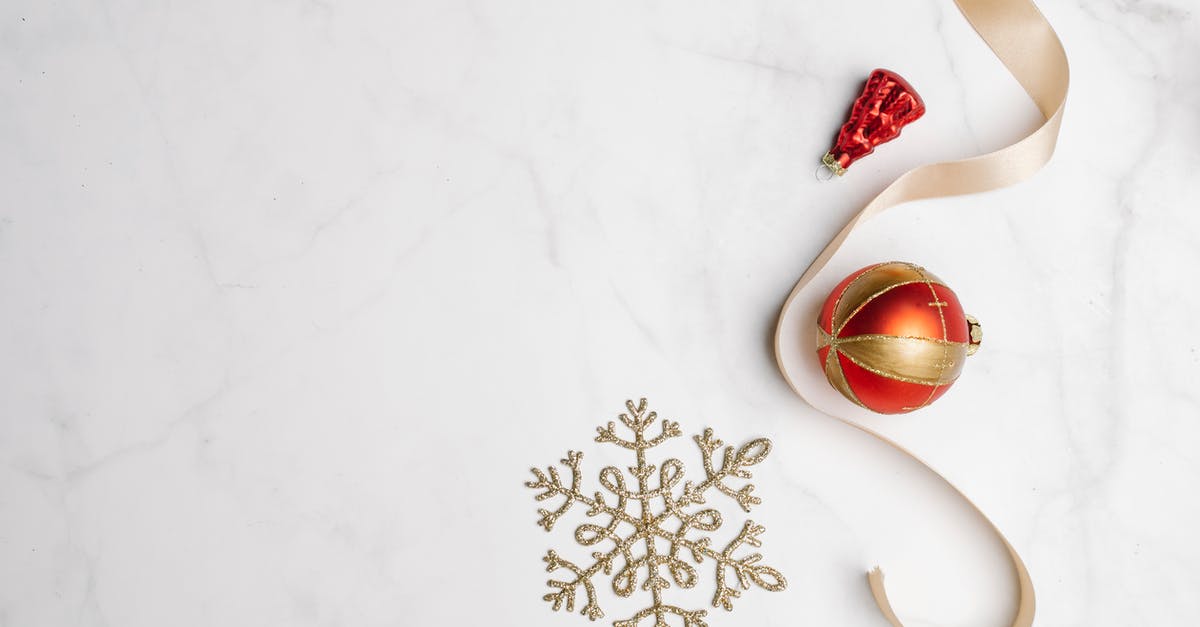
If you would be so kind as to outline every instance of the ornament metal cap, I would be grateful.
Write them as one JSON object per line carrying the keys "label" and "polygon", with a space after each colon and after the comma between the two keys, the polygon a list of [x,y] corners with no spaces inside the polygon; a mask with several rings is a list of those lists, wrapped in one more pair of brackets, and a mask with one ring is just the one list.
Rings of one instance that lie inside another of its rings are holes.
{"label": "ornament metal cap", "polygon": [[965,315],[969,328],[969,343],[967,347],[967,356],[975,354],[980,348],[983,337],[982,327],[979,321],[973,315],[967,314]]}
{"label": "ornament metal cap", "polygon": [[817,178],[820,180],[827,180],[831,179],[833,175],[842,176],[846,173],[846,169],[840,164],[831,152],[827,152],[821,159],[821,164],[818,168]]}

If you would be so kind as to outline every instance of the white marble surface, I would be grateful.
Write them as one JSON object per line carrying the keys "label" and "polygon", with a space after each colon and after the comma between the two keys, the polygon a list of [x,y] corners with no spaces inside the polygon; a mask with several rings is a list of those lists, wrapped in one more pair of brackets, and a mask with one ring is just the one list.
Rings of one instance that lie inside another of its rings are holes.
{"label": "white marble surface", "polygon": [[[865,436],[817,414],[788,392],[768,347],[776,311],[802,269],[844,220],[893,176],[920,162],[966,156],[1006,144],[1037,124],[1036,112],[949,2],[553,2],[8,0],[0,6],[0,625],[7,626],[587,625],[586,618],[547,609],[540,558],[548,547],[582,558],[567,523],[550,535],[538,529],[527,469],[581,449],[592,482],[600,462],[627,463],[590,441],[596,425],[614,418],[625,398],[643,396],[690,434],[712,425],[729,442],[770,435],[776,447],[756,476],[767,559],[790,578],[786,592],[748,591],[732,615],[713,609],[709,624],[882,626],[861,577],[876,562],[887,568],[896,606],[911,626],[1003,625],[1011,589],[1001,554],[971,515],[924,472]],[[1026,558],[1039,593],[1038,626],[1198,625],[1200,352],[1194,331],[1200,298],[1188,282],[1200,260],[1199,10],[1187,0],[1044,2],[1073,62],[1073,82],[1058,155],[1034,180],[997,194],[908,205],[863,229],[835,263],[844,271],[893,257],[921,263],[950,282],[987,330],[986,345],[954,390],[931,409],[870,422],[930,460],[989,512]],[[863,76],[875,65],[901,71],[922,91],[930,114],[835,183],[817,184],[811,174]],[[693,471],[699,463],[685,441],[675,450]],[[697,604],[713,589],[704,572]]]}

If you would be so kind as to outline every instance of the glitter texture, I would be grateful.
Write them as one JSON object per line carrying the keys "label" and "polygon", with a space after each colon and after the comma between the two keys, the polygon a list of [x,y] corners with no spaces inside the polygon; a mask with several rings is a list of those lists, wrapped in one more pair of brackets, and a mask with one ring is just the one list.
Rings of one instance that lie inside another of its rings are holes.
{"label": "glitter texture", "polygon": [[[655,627],[671,627],[670,616],[681,618],[683,627],[707,627],[705,609],[686,609],[663,602],[663,593],[673,585],[687,589],[698,584],[697,565],[712,564],[717,587],[711,605],[732,611],[733,601],[753,585],[775,592],[786,588],[786,581],[780,571],[761,563],[761,553],[734,556],[744,546],[759,547],[764,527],[747,518],[737,536],[721,549],[714,548],[710,537],[701,534],[719,530],[723,523],[722,514],[715,508],[698,509],[712,489],[734,500],[746,512],[761,502],[748,482],[737,489],[726,483],[729,479],[751,480],[750,467],[763,461],[772,449],[768,439],[754,439],[735,450],[714,437],[711,428],[693,438],[700,449],[705,476],[701,482],[684,481],[685,468],[679,459],[669,458],[658,467],[646,462],[646,451],[682,434],[677,422],[662,419],[657,435],[649,438],[646,432],[658,418],[642,398],[638,404],[628,401],[619,421],[632,433],[632,440],[618,435],[615,421],[597,428],[596,441],[622,447],[636,453],[636,465],[627,468],[633,488],[622,471],[610,465],[599,472],[600,489],[589,496],[582,490],[581,452],[569,451],[561,464],[571,472],[566,485],[556,466],[530,469],[536,478],[525,485],[538,491],[537,501],[563,498],[557,509],[539,509],[539,525],[551,532],[561,516],[577,503],[587,507],[586,514],[606,524],[581,523],[573,534],[577,543],[590,547],[608,543],[612,548],[594,551],[588,566],[581,566],[550,550],[544,558],[547,572],[565,571],[565,579],[551,579],[546,583],[553,590],[542,597],[556,610],[574,611],[577,596],[581,590],[586,601],[579,613],[594,621],[603,617],[594,580],[600,574],[611,578],[611,590],[620,597],[631,597],[639,588],[650,595],[653,603],[627,619],[613,621],[614,627],[636,627],[651,616]],[[669,546],[664,552],[656,544],[656,539]],[[719,457],[720,465],[714,466],[714,456]]]}

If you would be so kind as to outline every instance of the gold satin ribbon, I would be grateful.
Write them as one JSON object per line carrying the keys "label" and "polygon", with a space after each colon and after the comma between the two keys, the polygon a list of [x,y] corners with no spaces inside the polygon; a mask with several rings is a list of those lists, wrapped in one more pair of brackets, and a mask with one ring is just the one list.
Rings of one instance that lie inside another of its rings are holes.
{"label": "gold satin ribbon", "polygon": [[[1022,140],[1002,149],[969,159],[925,165],[906,172],[889,185],[848,222],[805,271],[784,303],[776,331],[775,347],[778,366],[794,391],[818,410],[878,438],[923,465],[970,504],[988,524],[1009,552],[1017,581],[1019,597],[1012,627],[1029,627],[1033,621],[1035,605],[1033,585],[1021,558],[1002,533],[964,493],[901,445],[864,426],[821,409],[801,389],[795,352],[805,352],[802,358],[815,362],[815,358],[794,341],[798,330],[811,337],[816,318],[812,313],[824,297],[807,289],[857,226],[890,208],[909,201],[982,192],[1015,184],[1035,174],[1051,157],[1057,141],[1069,80],[1068,62],[1059,38],[1036,6],[1028,0],[955,0],[957,7],[1037,105],[1046,122]],[[894,627],[903,627],[888,601],[881,570],[877,567],[868,574],[869,587],[881,611]]]}

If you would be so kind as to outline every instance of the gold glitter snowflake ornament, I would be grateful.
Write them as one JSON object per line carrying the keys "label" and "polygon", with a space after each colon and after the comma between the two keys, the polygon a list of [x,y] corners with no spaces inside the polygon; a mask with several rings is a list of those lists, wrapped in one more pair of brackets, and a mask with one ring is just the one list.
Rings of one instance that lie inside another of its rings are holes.
{"label": "gold glitter snowflake ornament", "polygon": [[[582,523],[574,531],[575,540],[582,546],[595,546],[608,541],[612,548],[591,553],[592,563],[584,568],[550,550],[544,558],[547,572],[566,570],[566,580],[551,579],[547,583],[554,590],[543,597],[556,610],[573,611],[580,587],[587,599],[580,613],[594,621],[603,617],[593,579],[600,573],[611,578],[612,592],[623,598],[635,594],[642,574],[646,576],[639,588],[652,596],[652,604],[625,620],[614,621],[614,627],[636,627],[647,617],[654,616],[654,627],[670,627],[668,615],[682,617],[684,627],[707,627],[705,609],[688,610],[663,602],[663,592],[673,584],[685,589],[694,587],[698,582],[697,566],[709,561],[715,566],[716,589],[711,605],[732,611],[732,601],[753,584],[773,592],[786,588],[786,580],[777,570],[761,563],[762,554],[734,555],[744,546],[761,547],[759,537],[766,528],[746,519],[739,534],[722,549],[714,548],[710,537],[696,533],[717,531],[723,524],[722,514],[715,508],[696,509],[713,489],[735,500],[746,513],[762,500],[752,495],[753,485],[747,484],[735,490],[725,480],[753,478],[748,468],[763,461],[772,449],[769,439],[751,440],[736,451],[732,445],[724,448],[717,468],[713,457],[724,444],[708,429],[693,438],[700,449],[705,476],[702,482],[685,481],[677,491],[685,472],[682,462],[673,458],[663,461],[660,469],[646,461],[646,451],[682,434],[676,421],[662,420],[659,433],[649,438],[646,432],[658,418],[643,399],[636,405],[630,400],[618,420],[632,433],[632,440],[617,435],[614,421],[597,428],[596,442],[610,443],[635,452],[637,464],[626,469],[637,487],[628,484],[625,473],[611,465],[600,470],[599,483],[605,489],[588,497],[581,488],[581,452],[569,451],[560,464],[571,470],[569,485],[564,485],[557,468],[531,469],[536,479],[525,484],[539,492],[535,499],[542,501],[562,496],[564,500],[556,510],[540,509],[539,525],[551,532],[559,518],[577,503],[584,504],[588,517],[607,519],[607,524]],[[735,575],[737,588],[726,581],[729,570]],[[664,553],[656,545],[656,539],[670,546]],[[634,502],[641,507],[636,514],[629,510]]]}

